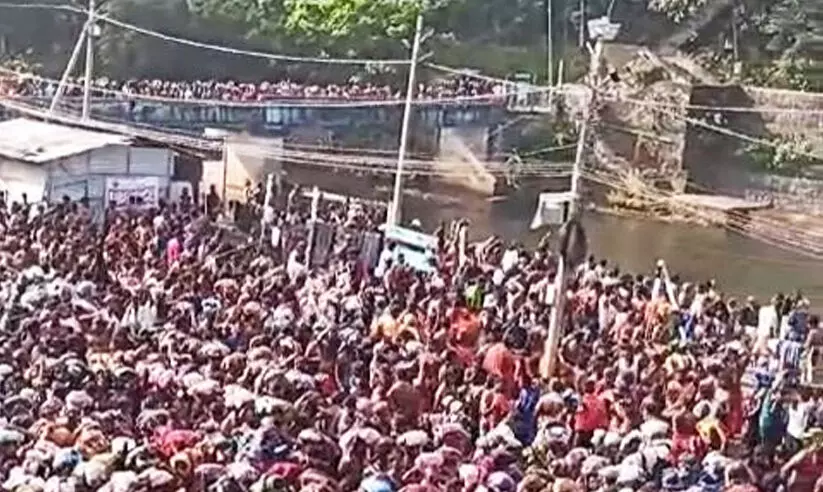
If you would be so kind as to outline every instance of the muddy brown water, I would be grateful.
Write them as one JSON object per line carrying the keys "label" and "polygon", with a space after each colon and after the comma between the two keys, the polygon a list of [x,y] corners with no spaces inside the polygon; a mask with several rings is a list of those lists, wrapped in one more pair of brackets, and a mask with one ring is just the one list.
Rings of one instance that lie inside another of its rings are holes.
{"label": "muddy brown water", "polygon": [[[665,259],[672,273],[688,281],[716,280],[723,291],[736,296],[753,295],[763,303],[776,292],[791,292],[799,290],[810,299],[815,311],[823,311],[823,262],[775,247],[724,229],[677,223],[671,223],[593,213],[587,213],[584,218],[590,249],[599,258],[605,258],[619,265],[623,271],[635,273],[652,272],[657,258]],[[471,219],[471,236],[478,239],[494,234],[530,245],[535,244],[542,235],[542,231],[530,231],[529,227],[535,205],[529,201],[515,201],[494,202],[480,198],[469,198],[456,196],[409,197],[404,204],[404,219],[420,218],[427,227],[435,228],[438,221],[462,217]]]}

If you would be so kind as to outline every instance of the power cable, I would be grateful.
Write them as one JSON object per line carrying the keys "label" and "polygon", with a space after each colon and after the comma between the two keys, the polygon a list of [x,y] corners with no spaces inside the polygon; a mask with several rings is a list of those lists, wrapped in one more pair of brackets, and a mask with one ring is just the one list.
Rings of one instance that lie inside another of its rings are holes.
{"label": "power cable", "polygon": [[[254,147],[247,147],[237,152],[248,156],[290,159],[304,163],[317,163],[321,167],[333,168],[339,165],[356,170],[392,173],[396,172],[394,161],[368,161],[352,156],[346,156],[292,152],[287,149],[271,149],[256,146]],[[547,163],[527,167],[522,174],[544,177],[556,177],[557,175],[570,176],[572,169],[572,164],[563,164]],[[449,164],[449,161],[440,160],[436,163],[432,162],[425,162],[408,168],[409,173],[425,173],[430,175],[469,176],[473,174],[461,171],[438,170],[437,165]],[[507,174],[506,167],[496,163],[485,163],[484,171],[493,175]]]}
{"label": "power cable", "polygon": [[[102,99],[113,101],[142,100],[170,104],[195,105],[218,107],[271,108],[279,105],[291,108],[358,108],[403,106],[406,102],[401,99],[353,100],[336,101],[331,99],[315,101],[297,98],[256,102],[257,101],[231,101],[216,99],[193,99],[146,95],[135,93],[128,93],[121,90],[94,87],[93,92],[112,95],[112,97]],[[506,95],[485,94],[481,95],[458,96],[439,98],[419,98],[412,101],[414,106],[447,105],[459,105],[471,102],[486,101],[492,103],[496,100],[505,101]],[[0,67],[0,72],[53,84],[60,83],[56,80],[34,74],[23,74],[13,70]],[[556,91],[552,88],[533,87],[526,93],[542,93]],[[64,86],[74,88],[83,88],[82,84],[67,82]]]}
{"label": "power cable", "polygon": [[[749,107],[741,106],[718,106],[694,104],[680,104],[661,101],[650,101],[609,96],[604,96],[602,100],[616,102],[630,102],[633,104],[656,108],[682,109],[711,112],[734,113],[761,113],[784,114],[818,115],[823,116],[823,109],[813,109],[791,108],[768,106]],[[820,97],[822,94],[802,93],[806,96]]]}
{"label": "power cable", "polygon": [[[796,232],[803,235],[823,239],[823,231],[818,231],[810,230],[797,226],[788,224],[784,221],[761,217],[753,217],[742,212],[732,210],[727,213],[733,217],[743,220],[748,220],[754,223],[766,226],[774,227],[779,230],[785,230],[791,232]],[[705,186],[699,185],[693,182],[688,182],[687,186],[692,188],[712,194],[717,194],[717,191]]]}
{"label": "power cable", "polygon": [[[780,144],[764,139],[751,136],[740,132],[714,125],[698,119],[682,115],[669,110],[658,108],[653,108],[654,110],[662,113],[674,118],[679,119],[715,132],[751,143],[767,147],[779,148]],[[792,148],[792,152],[797,155],[806,157],[817,160],[823,160],[823,156],[807,152],[801,149],[796,150]],[[639,101],[629,99],[623,99],[622,102],[634,103]],[[782,229],[787,227],[785,223],[777,222]],[[805,234],[811,234],[807,231],[804,231]]]}
{"label": "power cable", "polygon": [[[165,130],[152,127],[141,127],[140,132],[130,131],[136,127],[98,120],[85,121],[63,115],[50,114],[42,110],[0,100],[0,105],[33,117],[105,131],[114,132],[140,138],[153,138],[170,144],[215,151],[219,150],[222,143],[181,134],[169,134]],[[396,173],[394,159],[371,159],[371,163],[361,158],[336,154],[324,154],[284,150],[270,151],[261,148],[254,155],[261,157],[281,158],[331,169],[340,168],[358,171]],[[519,175],[550,178],[570,176],[570,164],[549,164],[531,165],[522,170]],[[433,169],[434,163],[430,161],[410,161],[409,173],[433,176],[448,176],[463,177],[473,175],[470,173],[457,171],[453,172]],[[504,175],[508,172],[502,164],[485,163],[487,172],[492,175]],[[440,160],[441,165],[449,162]],[[153,132],[147,135],[143,132]]]}
{"label": "power cable", "polygon": [[[198,48],[224,52],[231,54],[285,61],[313,63],[338,64],[356,64],[367,65],[371,64],[396,65],[405,65],[411,62],[406,59],[367,59],[345,58],[310,57],[276,54],[250,50],[239,49],[206,43],[169,35],[145,28],[116,19],[109,15],[95,12],[95,18],[127,30],[158,38],[170,42],[187,45]],[[0,8],[54,10],[60,10],[85,15],[89,14],[89,10],[72,5],[36,3],[28,4],[18,4],[6,2],[0,2]],[[509,80],[486,76],[468,70],[449,67],[432,63],[426,63],[425,66],[444,72],[449,73],[468,76],[477,79],[510,85],[514,83]]]}
{"label": "power cable", "polygon": [[[253,50],[240,49],[205,43],[170,35],[144,28],[118,20],[108,15],[95,12],[94,16],[95,20],[103,21],[121,28],[166,41],[202,49],[206,49],[236,55],[254,57],[277,61],[323,64],[354,65],[408,65],[411,61],[398,59],[370,59],[348,58],[311,57],[277,54]],[[89,10],[69,5],[30,4],[24,5],[9,3],[0,3],[0,8],[17,8],[68,11],[88,16]]]}
{"label": "power cable", "polygon": [[[738,220],[742,223],[747,223],[756,226],[761,230],[772,231],[772,237],[785,237],[786,241],[793,242],[792,236],[795,235],[799,237],[814,238],[806,243],[813,249],[816,249],[815,244],[823,235],[823,233],[810,231],[805,229],[786,224],[785,222],[774,219],[763,218],[732,210],[725,213],[733,218]],[[660,190],[655,191],[661,196],[667,196],[669,201],[680,207],[699,207],[699,205],[687,203],[677,199],[679,197],[674,194],[667,194]],[[635,195],[644,193],[636,190],[631,190],[623,184],[628,193]],[[612,177],[616,182],[620,182],[619,178]],[[712,208],[703,206],[708,210]],[[797,244],[801,242],[794,239]],[[646,191],[646,196],[650,193]],[[713,190],[707,190],[713,193]]]}
{"label": "power cable", "polygon": [[[753,217],[743,212],[732,210],[725,212],[733,217],[759,224],[792,230],[793,226],[787,225],[783,222],[776,219],[772,219],[760,217]],[[718,190],[712,189],[708,187],[698,185],[692,181],[687,181],[686,186],[714,195],[718,195]],[[823,239],[823,231],[820,232],[808,231],[804,229],[795,229],[796,232],[811,236],[817,236]],[[649,136],[644,132],[640,132],[627,128],[614,125],[606,125],[620,130],[644,136]]]}
{"label": "power cable", "polygon": [[[452,75],[462,76],[488,82],[512,86],[517,84],[517,82],[497,77],[489,76],[481,74],[474,70],[468,69],[462,69],[450,67],[447,66],[429,62],[424,64],[426,67]],[[534,87],[542,87],[540,86],[534,85]],[[531,86],[534,84],[526,84]]]}
{"label": "power cable", "polygon": [[129,136],[135,138],[147,138],[168,144],[206,151],[216,152],[221,149],[222,142],[178,133],[171,133],[167,130],[160,131],[144,127],[139,127],[109,122],[92,118],[83,121],[79,116],[51,113],[41,108],[32,106],[0,98],[0,106],[23,115],[47,121],[53,121],[67,125],[74,126]]}
{"label": "power cable", "polygon": [[[591,173],[586,172],[584,175],[585,179],[608,186],[614,189],[624,191],[634,196],[640,196],[656,202],[670,204],[674,203],[682,210],[687,210],[692,214],[705,219],[711,219],[711,217],[702,212],[700,207],[673,200],[672,197],[658,192],[654,194],[630,189],[620,183],[608,178],[603,178]],[[722,227],[736,233],[794,252],[803,254],[817,259],[822,257],[821,256],[803,249],[796,249],[797,246],[790,243],[786,244],[760,235],[753,234],[749,231],[730,224],[724,224]]]}
{"label": "power cable", "polygon": [[[314,63],[341,64],[374,64],[395,65],[410,64],[409,60],[390,59],[386,60],[313,57],[309,57],[274,54],[251,50],[245,50],[210,44],[164,34],[121,21],[105,14],[96,13],[95,18],[122,28],[150,36],[203,49],[208,49],[241,55],[286,61]],[[635,103],[650,106],[677,108],[685,108],[694,110],[732,112],[777,113],[823,115],[823,110],[811,109],[767,107],[737,107],[702,105],[678,105],[664,102],[644,101],[637,101]],[[426,63],[425,66],[442,72],[510,86],[516,83],[510,80],[480,74],[473,70],[459,69],[433,63]],[[56,10],[88,15],[88,10],[70,5],[38,4],[17,4],[0,2],[0,8]],[[823,97],[823,94],[806,93],[811,97]],[[532,84],[526,85],[533,90],[542,86]],[[533,92],[548,92],[550,88],[543,87],[546,91],[536,90]]]}
{"label": "power cable", "polygon": [[33,3],[19,4],[6,2],[0,2],[0,8],[27,10],[44,10],[63,11],[87,15],[89,11],[72,5],[64,4]]}
{"label": "power cable", "polygon": [[[654,194],[647,192],[630,189],[613,178],[604,178],[595,173],[584,171],[584,178],[620,190],[632,195],[648,198],[650,200],[668,204],[674,204],[682,210],[686,210],[702,218],[711,220],[712,216],[700,211],[702,207],[677,200],[673,195],[657,191]],[[823,258],[823,254],[811,250],[806,245],[781,237],[775,238],[752,232],[738,225],[723,223],[722,227],[731,231],[789,251],[801,254],[817,259]]]}
{"label": "power cable", "polygon": [[[702,111],[732,112],[743,113],[775,113],[817,115],[823,115],[823,109],[813,109],[791,108],[768,106],[755,107],[735,106],[724,106],[670,103],[662,101],[654,101],[634,100],[623,98],[616,98],[610,95],[604,95],[600,98],[605,101],[622,102],[632,102],[642,106],[661,107],[673,109],[686,109]],[[496,77],[480,74],[473,70],[465,69],[459,69],[433,63],[425,63],[427,67],[446,73],[510,86],[522,83]],[[804,97],[823,98],[823,93],[803,93]],[[572,85],[568,85],[562,89],[568,93],[574,91]],[[527,87],[547,87],[534,84],[523,84]],[[777,92],[781,89],[769,89]]]}
{"label": "power cable", "polygon": [[[293,157],[281,154],[271,154],[264,152],[245,154],[257,157],[270,157],[275,158],[285,163],[304,165],[332,170],[337,170],[377,174],[395,175],[397,170],[384,167],[380,167],[341,163],[335,163],[323,162],[312,159]],[[404,169],[403,174],[406,176],[418,176],[448,178],[467,178],[472,174],[456,170],[452,172],[446,170],[440,170]],[[543,171],[535,173],[534,177],[549,179],[556,178],[570,178],[572,174],[571,170],[562,171],[562,169],[554,172],[547,172]]]}

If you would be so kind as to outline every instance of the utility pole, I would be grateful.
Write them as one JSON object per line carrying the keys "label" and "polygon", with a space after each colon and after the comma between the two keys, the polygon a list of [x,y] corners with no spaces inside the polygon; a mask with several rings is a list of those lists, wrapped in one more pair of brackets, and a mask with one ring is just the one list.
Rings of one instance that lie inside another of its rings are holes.
{"label": "utility pole", "polygon": [[308,237],[305,253],[305,259],[304,264],[307,268],[311,268],[311,262],[314,249],[314,245],[316,234],[316,227],[318,222],[319,212],[319,208],[321,197],[321,193],[319,188],[315,186],[312,191]]}
{"label": "utility pole", "polygon": [[66,67],[63,73],[50,103],[49,113],[53,113],[57,107],[67,84],[69,78],[75,67],[79,57],[80,49],[83,45],[85,38],[88,34],[88,24],[86,24],[79,34],[78,38]]}
{"label": "utility pole", "polygon": [[416,85],[415,79],[422,34],[423,18],[422,13],[417,15],[414,38],[411,50],[411,56],[406,97],[402,121],[397,163],[392,201],[388,210],[387,223],[391,225],[399,225],[401,220],[403,184],[403,170],[409,135],[411,114],[413,109],[412,105],[415,93]]}
{"label": "utility pole", "polygon": [[261,216],[261,224],[260,241],[262,245],[267,232],[273,224],[274,220],[274,210],[271,203],[272,199],[272,192],[274,185],[274,173],[268,173],[266,180],[266,187],[264,197],[264,201],[262,205]]}
{"label": "utility pole", "polygon": [[586,0],[579,0],[580,21],[579,32],[579,48],[585,47],[586,41]]}
{"label": "utility pole", "polygon": [[[579,210],[579,192],[581,172],[585,159],[589,129],[594,112],[598,81],[602,59],[603,44],[598,40],[592,53],[588,83],[590,92],[579,128],[579,132],[575,159],[572,172],[570,187],[569,218],[574,218]],[[571,265],[565,265],[564,259],[562,255],[558,257],[558,266],[554,282],[555,297],[550,319],[548,334],[544,347],[543,359],[541,363],[541,374],[546,380],[554,374],[557,358],[557,354],[563,330],[562,323],[567,286]]]}
{"label": "utility pole", "polygon": [[732,80],[738,80],[740,74],[739,47],[738,12],[738,5],[733,5],[731,22],[732,40],[732,51],[733,55],[732,74]]}
{"label": "utility pole", "polygon": [[86,47],[84,85],[82,112],[82,120],[88,120],[90,115],[91,93],[91,80],[93,76],[94,58],[95,14],[96,0],[89,0],[88,17],[86,25]]}
{"label": "utility pole", "polygon": [[547,4],[547,85],[550,86],[554,85],[554,69],[553,46],[553,0],[546,0]]}

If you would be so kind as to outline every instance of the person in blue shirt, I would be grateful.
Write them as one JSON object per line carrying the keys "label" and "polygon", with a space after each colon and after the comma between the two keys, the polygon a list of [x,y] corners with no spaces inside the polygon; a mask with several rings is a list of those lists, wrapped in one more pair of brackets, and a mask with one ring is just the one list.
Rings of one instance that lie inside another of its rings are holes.
{"label": "person in blue shirt", "polygon": [[764,396],[760,409],[759,416],[759,435],[760,441],[766,448],[772,450],[777,448],[783,440],[786,433],[788,422],[788,413],[783,401],[779,383],[768,390]]}

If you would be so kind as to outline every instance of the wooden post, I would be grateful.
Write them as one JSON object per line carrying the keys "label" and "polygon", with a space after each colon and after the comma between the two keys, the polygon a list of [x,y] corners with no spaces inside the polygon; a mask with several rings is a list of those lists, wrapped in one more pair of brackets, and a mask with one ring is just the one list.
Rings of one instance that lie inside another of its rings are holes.
{"label": "wooden post", "polygon": [[305,256],[305,266],[309,269],[311,266],[311,256],[313,252],[313,246],[315,234],[315,228],[318,218],[320,198],[321,194],[319,189],[316,185],[313,189],[312,196],[310,219],[308,223],[309,228]]}

